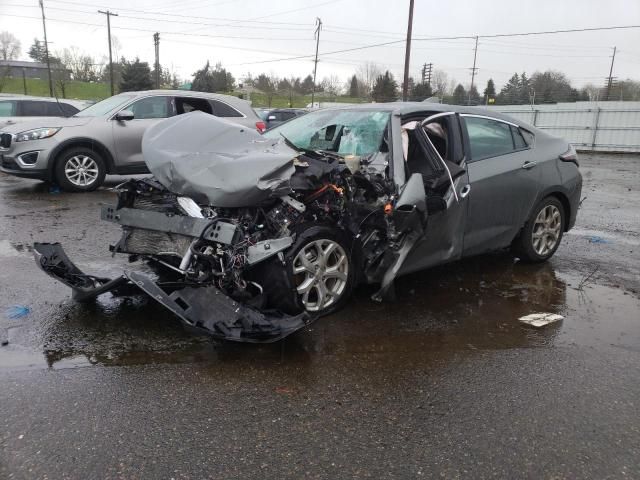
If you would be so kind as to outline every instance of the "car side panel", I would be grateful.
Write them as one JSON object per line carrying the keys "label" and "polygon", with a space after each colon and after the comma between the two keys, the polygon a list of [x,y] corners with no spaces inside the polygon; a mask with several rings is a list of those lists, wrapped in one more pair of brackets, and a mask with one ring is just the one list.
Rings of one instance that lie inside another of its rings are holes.
{"label": "car side panel", "polygon": [[[464,256],[475,255],[483,252],[502,248],[508,246],[524,224],[538,197],[541,186],[542,171],[545,167],[545,161],[537,158],[536,149],[528,149],[472,162],[468,164],[469,179],[471,187],[469,198],[469,209],[465,232],[464,247]],[[535,167],[528,169],[522,168],[526,162],[537,162]]]}

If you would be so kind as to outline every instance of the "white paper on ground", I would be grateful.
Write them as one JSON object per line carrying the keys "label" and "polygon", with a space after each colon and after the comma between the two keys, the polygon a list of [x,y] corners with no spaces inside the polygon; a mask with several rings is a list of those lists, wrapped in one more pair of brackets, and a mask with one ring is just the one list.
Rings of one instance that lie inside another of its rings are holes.
{"label": "white paper on ground", "polygon": [[540,328],[564,319],[564,317],[560,315],[551,313],[536,313],[528,315],[519,318],[519,321],[537,328]]}

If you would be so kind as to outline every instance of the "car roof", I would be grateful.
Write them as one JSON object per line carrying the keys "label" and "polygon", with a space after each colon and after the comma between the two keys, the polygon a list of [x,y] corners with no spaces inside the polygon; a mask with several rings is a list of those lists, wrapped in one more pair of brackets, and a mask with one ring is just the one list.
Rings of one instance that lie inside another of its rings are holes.
{"label": "car roof", "polygon": [[379,103],[351,104],[343,106],[322,109],[319,111],[334,110],[379,110],[386,111],[403,116],[426,111],[438,113],[449,112],[464,114],[480,115],[494,118],[502,120],[531,129],[530,125],[517,119],[501,113],[481,107],[471,106],[451,105],[447,104],[424,102],[391,102],[387,103]]}
{"label": "car roof", "polygon": [[220,94],[216,93],[186,90],[157,89],[157,90],[122,92],[117,95],[131,95],[143,97],[143,96],[166,95],[188,97],[192,97],[205,98],[217,100],[224,102],[239,110],[246,115],[248,111],[253,112],[250,102],[232,95]]}
{"label": "car roof", "polygon": [[60,98],[56,99],[55,97],[42,97],[25,95],[17,94],[8,94],[0,96],[0,100],[38,101],[55,102],[60,101],[58,102],[67,103],[76,106],[86,108],[92,101],[86,100],[80,100]]}

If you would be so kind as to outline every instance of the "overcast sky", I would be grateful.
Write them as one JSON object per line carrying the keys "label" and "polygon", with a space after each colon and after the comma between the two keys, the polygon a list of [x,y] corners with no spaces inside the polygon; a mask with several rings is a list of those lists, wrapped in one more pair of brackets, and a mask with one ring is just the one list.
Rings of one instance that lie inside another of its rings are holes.
{"label": "overcast sky", "polygon": [[[118,54],[130,58],[138,56],[152,65],[154,52],[152,36],[154,31],[160,32],[160,62],[186,79],[207,61],[220,62],[239,79],[247,73],[272,73],[278,76],[304,76],[313,70],[313,59],[272,61],[289,57],[311,55],[315,52],[314,24],[316,17],[322,18],[318,79],[335,74],[345,81],[364,61],[372,61],[389,70],[401,81],[404,58],[404,43],[408,14],[409,0],[117,0],[44,0],[51,51],[74,46],[93,55],[101,62],[108,51],[105,16],[97,13],[98,9],[109,9],[120,15],[112,18],[112,34],[121,44]],[[419,38],[484,35],[640,24],[640,0],[444,0],[415,0],[414,39],[411,55],[411,75],[418,78],[422,63],[430,62],[466,86],[470,83],[474,39],[426,41]],[[477,83],[481,92],[490,76],[499,87],[515,72],[553,69],[563,71],[577,87],[589,82],[602,84],[609,71],[613,46],[618,46],[613,76],[640,79],[640,29],[617,30],[484,39],[480,37],[477,58]],[[0,31],[9,31],[21,39],[23,59],[34,37],[42,38],[42,26],[37,0],[0,0]],[[397,44],[341,53],[328,52],[399,40]]]}

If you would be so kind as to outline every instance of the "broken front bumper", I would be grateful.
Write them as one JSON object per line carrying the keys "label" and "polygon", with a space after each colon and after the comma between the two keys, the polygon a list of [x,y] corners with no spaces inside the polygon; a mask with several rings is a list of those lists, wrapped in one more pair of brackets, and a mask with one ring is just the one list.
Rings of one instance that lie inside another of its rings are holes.
{"label": "broken front bumper", "polygon": [[207,334],[217,339],[241,342],[262,343],[275,342],[310,324],[313,319],[306,312],[292,316],[273,311],[263,312],[237,302],[224,294],[214,286],[190,286],[186,284],[174,282],[157,282],[149,276],[139,272],[124,272],[122,276],[112,279],[85,274],[69,259],[59,243],[34,243],[34,254],[37,264],[44,272],[73,289],[72,297],[79,302],[92,300],[106,292],[111,292],[115,295],[131,295],[145,293],[175,314],[188,329]]}

